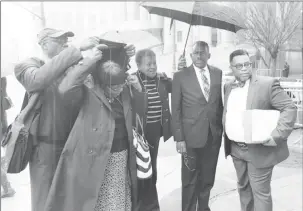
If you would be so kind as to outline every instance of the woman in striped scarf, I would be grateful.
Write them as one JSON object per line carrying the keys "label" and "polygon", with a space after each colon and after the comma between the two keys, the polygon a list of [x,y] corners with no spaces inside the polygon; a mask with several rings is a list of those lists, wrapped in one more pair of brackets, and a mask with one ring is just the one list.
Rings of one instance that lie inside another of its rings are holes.
{"label": "woman in striped scarf", "polygon": [[150,146],[151,160],[152,161],[153,175],[151,179],[138,181],[139,195],[139,201],[140,211],[160,210],[156,186],[157,176],[157,158],[160,138],[163,136],[165,142],[172,136],[171,129],[171,115],[169,105],[169,93],[171,93],[172,80],[167,77],[165,73],[158,73],[157,70],[156,55],[151,49],[144,49],[137,52],[136,56],[136,60],[138,71],[135,73],[138,77],[144,92],[147,93],[148,99],[147,101],[137,99],[136,102],[141,102],[142,109],[145,114],[141,114],[143,121],[143,125],[145,136]]}

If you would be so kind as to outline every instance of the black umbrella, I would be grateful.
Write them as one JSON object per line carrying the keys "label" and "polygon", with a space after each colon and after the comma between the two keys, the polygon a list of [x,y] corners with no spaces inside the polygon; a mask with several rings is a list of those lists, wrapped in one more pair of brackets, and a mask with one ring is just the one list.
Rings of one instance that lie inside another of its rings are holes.
{"label": "black umbrella", "polygon": [[210,2],[203,2],[194,1],[190,2],[145,2],[141,3],[141,6],[148,10],[149,14],[155,14],[166,17],[172,18],[172,21],[176,20],[190,24],[187,36],[183,54],[185,53],[185,49],[187,42],[191,26],[194,25],[202,25],[234,32],[234,33],[241,29],[245,29],[246,28],[243,20],[238,12],[234,9],[230,7],[216,3]]}

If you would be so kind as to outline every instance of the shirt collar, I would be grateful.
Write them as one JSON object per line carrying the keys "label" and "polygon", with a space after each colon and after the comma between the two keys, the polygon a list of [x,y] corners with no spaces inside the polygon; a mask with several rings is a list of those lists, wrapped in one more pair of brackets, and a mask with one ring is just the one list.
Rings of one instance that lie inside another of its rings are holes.
{"label": "shirt collar", "polygon": [[[200,72],[202,69],[197,67],[193,64],[193,66],[196,72]],[[203,69],[207,72],[209,72],[209,69],[207,64]]]}
{"label": "shirt collar", "polygon": [[251,79],[247,79],[249,80],[246,80],[244,85],[240,86],[237,86],[241,83],[237,80],[233,83],[234,87],[234,88],[241,87],[248,87],[250,83]]}

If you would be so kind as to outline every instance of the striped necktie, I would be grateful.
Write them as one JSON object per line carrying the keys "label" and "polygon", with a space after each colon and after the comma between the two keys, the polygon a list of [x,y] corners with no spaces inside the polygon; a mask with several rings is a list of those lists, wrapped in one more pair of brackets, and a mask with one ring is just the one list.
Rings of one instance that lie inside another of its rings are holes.
{"label": "striped necktie", "polygon": [[202,82],[203,82],[202,85],[204,91],[204,95],[207,102],[209,100],[210,90],[210,84],[208,79],[205,74],[205,69],[203,69],[201,70]]}

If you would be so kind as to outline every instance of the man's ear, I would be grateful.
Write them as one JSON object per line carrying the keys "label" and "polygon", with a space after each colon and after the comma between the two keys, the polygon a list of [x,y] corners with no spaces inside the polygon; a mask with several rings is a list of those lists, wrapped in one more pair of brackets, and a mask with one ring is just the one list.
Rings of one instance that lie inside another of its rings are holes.
{"label": "man's ear", "polygon": [[48,48],[46,44],[47,43],[42,43],[41,46],[42,50],[44,50],[44,51],[48,49]]}
{"label": "man's ear", "polygon": [[208,59],[212,58],[211,57],[211,54],[209,53]]}

